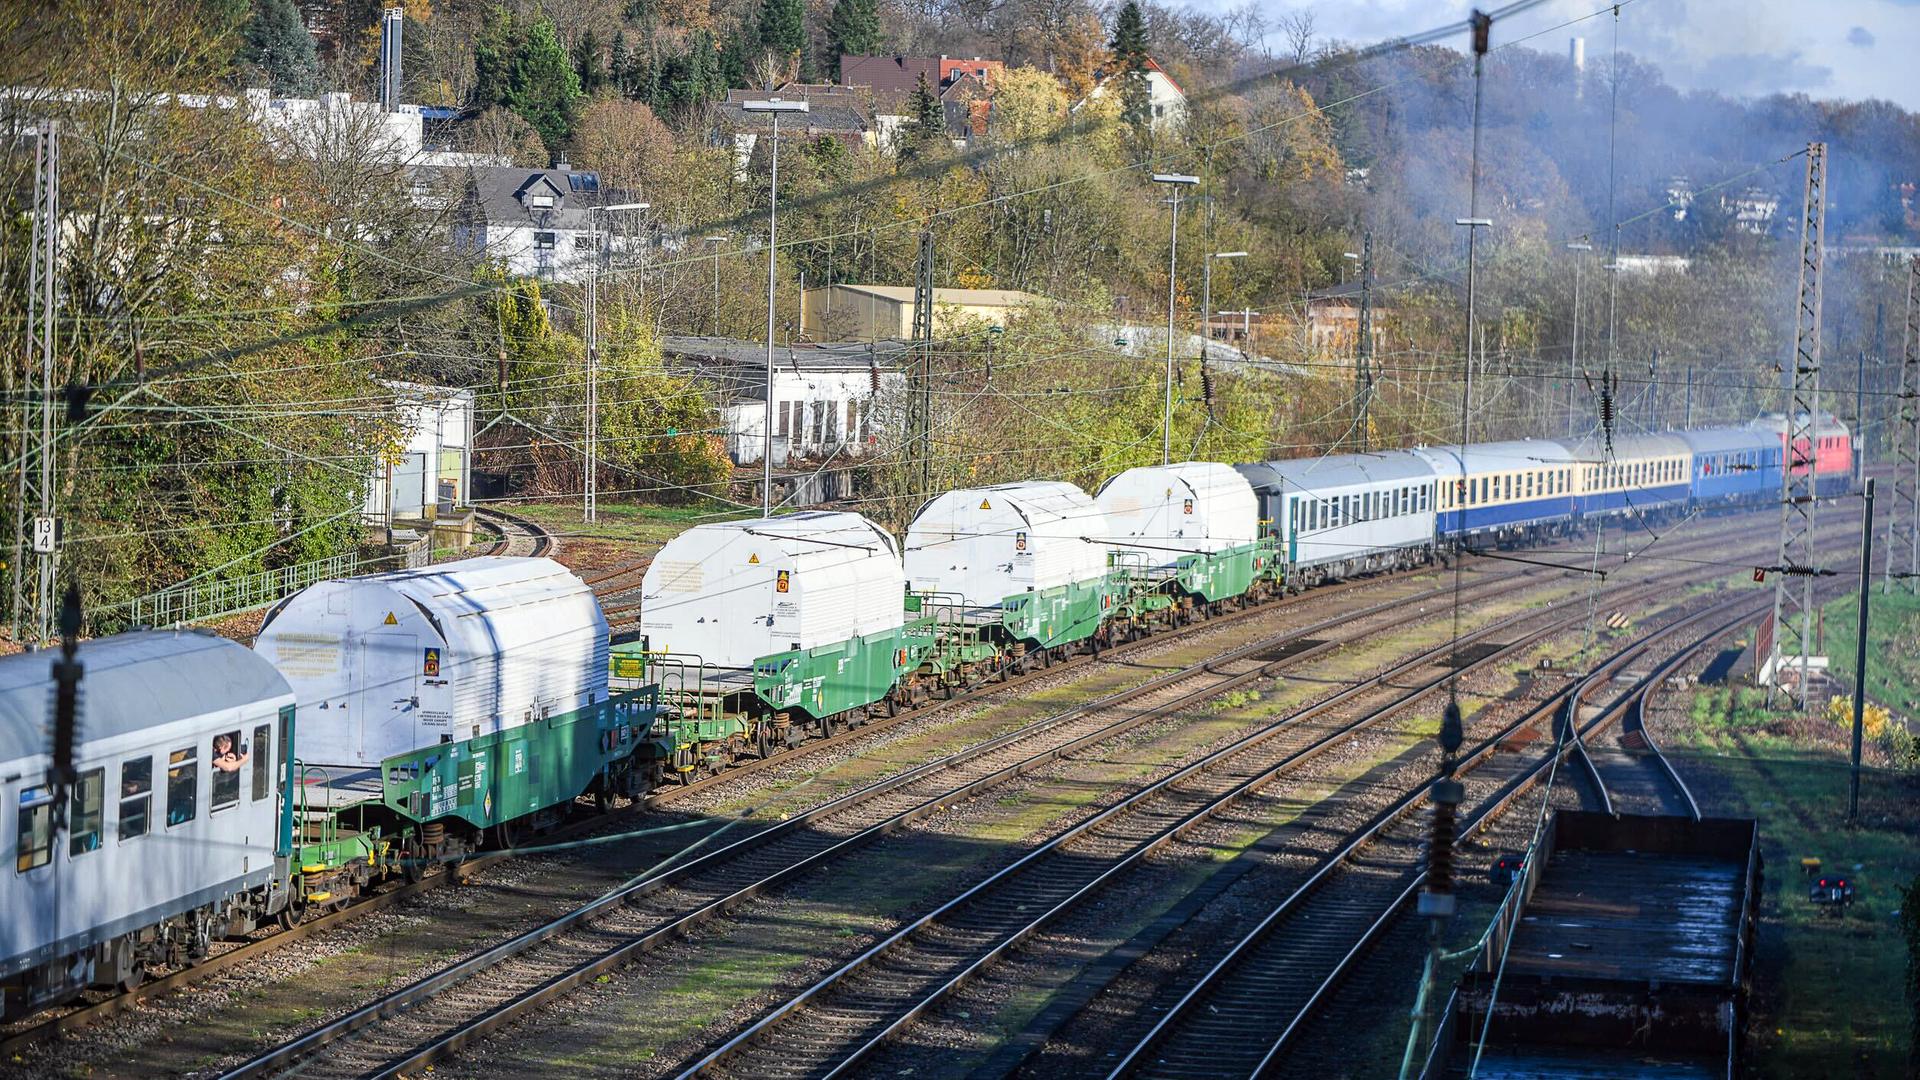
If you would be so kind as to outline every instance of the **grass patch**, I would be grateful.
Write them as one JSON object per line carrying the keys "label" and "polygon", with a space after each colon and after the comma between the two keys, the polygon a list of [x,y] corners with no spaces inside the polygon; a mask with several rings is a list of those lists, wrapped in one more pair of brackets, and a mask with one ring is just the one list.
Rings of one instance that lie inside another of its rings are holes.
{"label": "grass patch", "polygon": [[[1700,689],[1693,694],[1683,730],[1669,735],[1678,769],[1692,780],[1713,814],[1752,817],[1758,821],[1765,869],[1748,1060],[1751,1073],[1764,1077],[1903,1075],[1911,1015],[1903,1000],[1907,949],[1899,924],[1900,889],[1920,874],[1920,782],[1912,773],[1868,769],[1862,776],[1860,827],[1848,829],[1844,821],[1848,795],[1847,732],[1819,717],[1767,710],[1761,689],[1738,687]],[[1801,859],[1820,858],[1823,871],[1848,874],[1856,882],[1858,899],[1843,917],[1831,917],[1810,903]],[[1897,675],[1905,661],[1891,656],[1883,666]]]}

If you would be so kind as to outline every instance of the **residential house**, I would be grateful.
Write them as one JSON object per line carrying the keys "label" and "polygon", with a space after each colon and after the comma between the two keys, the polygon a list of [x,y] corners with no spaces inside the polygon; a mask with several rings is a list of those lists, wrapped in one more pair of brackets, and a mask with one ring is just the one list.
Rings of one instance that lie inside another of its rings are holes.
{"label": "residential house", "polygon": [[1720,201],[1723,210],[1732,216],[1736,228],[1758,235],[1770,234],[1772,223],[1778,214],[1780,203],[1779,196],[1761,188],[1749,187],[1734,195],[1721,194]]}
{"label": "residential house", "polygon": [[[1148,58],[1146,75],[1149,89],[1150,127],[1155,131],[1184,123],[1187,112],[1187,102],[1184,93],[1176,82],[1154,60]],[[1099,99],[1109,92],[1117,93],[1120,85],[1113,80],[1121,73],[1120,69],[1107,69],[1096,73],[1096,84],[1086,100]]]}
{"label": "residential house", "polygon": [[[1357,352],[1362,283],[1355,281],[1310,293],[1306,299],[1305,336],[1311,353],[1316,356],[1350,360]],[[1370,319],[1374,350],[1377,354],[1382,348],[1385,327],[1390,309],[1383,301],[1380,289],[1376,286],[1371,301]]]}
{"label": "residential house", "polygon": [[727,99],[714,105],[715,126],[721,145],[731,145],[734,153],[736,176],[744,177],[763,136],[772,134],[775,114],[745,112],[743,103],[754,100],[803,100],[809,103],[809,112],[779,114],[780,137],[810,141],[823,137],[835,139],[852,151],[878,144],[871,96],[853,88],[821,84],[789,83],[774,91],[730,90]]}
{"label": "residential house", "polygon": [[[914,291],[913,287],[852,284],[838,284],[806,290],[802,298],[802,330],[807,336],[827,340],[910,338],[913,332]],[[934,289],[934,334],[941,335],[969,320],[980,320],[990,325],[1004,327],[1011,316],[1022,308],[1051,302],[1038,295],[1015,290],[940,288]]]}
{"label": "residential house", "polygon": [[[949,136],[959,142],[985,135],[990,114],[992,86],[1006,67],[1002,61],[977,58],[886,56],[847,56],[841,58],[840,84],[845,87],[863,87],[871,90],[877,105],[885,116],[904,117],[908,111],[907,100],[922,78],[941,101]],[[898,124],[885,125],[888,144]]]}
{"label": "residential house", "polygon": [[[905,392],[905,377],[900,368],[910,348],[904,341],[890,341],[776,346],[771,398],[774,466],[781,467],[800,459],[858,458],[877,450],[892,406]],[[769,411],[766,344],[738,339],[668,335],[662,339],[662,350],[670,363],[693,370],[710,385],[726,431],[728,457],[737,465],[757,464],[762,460]]]}
{"label": "residential house", "polygon": [[619,223],[595,220],[594,207],[623,201],[616,192],[602,190],[597,173],[574,170],[564,164],[548,169],[495,166],[434,170],[434,181],[455,200],[454,246],[458,252],[499,262],[510,274],[553,280],[579,280],[592,264],[597,240],[604,250],[617,252],[636,243],[631,230],[614,227]]}

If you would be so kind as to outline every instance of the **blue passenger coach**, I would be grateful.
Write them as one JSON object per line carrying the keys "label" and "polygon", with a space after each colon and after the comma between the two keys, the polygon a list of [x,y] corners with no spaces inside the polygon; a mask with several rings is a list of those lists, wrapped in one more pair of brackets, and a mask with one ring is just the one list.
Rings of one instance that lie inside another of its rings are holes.
{"label": "blue passenger coach", "polygon": [[1677,433],[1677,437],[1686,443],[1692,454],[1691,496],[1695,506],[1706,507],[1777,497],[1781,487],[1780,464],[1782,441],[1776,436],[1749,426],[1702,429]]}

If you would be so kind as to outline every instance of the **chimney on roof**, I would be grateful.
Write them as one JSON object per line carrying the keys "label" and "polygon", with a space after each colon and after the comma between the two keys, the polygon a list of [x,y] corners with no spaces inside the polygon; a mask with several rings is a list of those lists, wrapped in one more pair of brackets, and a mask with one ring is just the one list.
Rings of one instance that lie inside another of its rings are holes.
{"label": "chimney on roof", "polygon": [[1585,55],[1584,38],[1576,36],[1569,39],[1569,58],[1573,69],[1574,95],[1577,101],[1583,96],[1585,69]]}
{"label": "chimney on roof", "polygon": [[380,105],[388,112],[395,111],[401,100],[402,68],[402,35],[404,8],[391,7],[383,10],[378,64]]}

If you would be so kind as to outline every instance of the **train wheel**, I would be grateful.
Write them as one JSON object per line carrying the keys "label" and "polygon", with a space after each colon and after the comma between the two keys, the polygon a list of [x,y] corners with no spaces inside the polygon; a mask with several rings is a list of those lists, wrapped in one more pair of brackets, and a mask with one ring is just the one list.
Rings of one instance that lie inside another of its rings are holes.
{"label": "train wheel", "polygon": [[756,754],[762,760],[770,758],[773,754],[773,742],[769,726],[764,723],[757,725],[754,746]]}
{"label": "train wheel", "polygon": [[493,828],[493,840],[496,847],[502,850],[512,850],[518,846],[524,838],[524,831],[516,821],[504,821],[496,824]]}
{"label": "train wheel", "polygon": [[838,733],[839,727],[836,716],[831,714],[821,718],[820,724],[823,737],[831,737]]}

